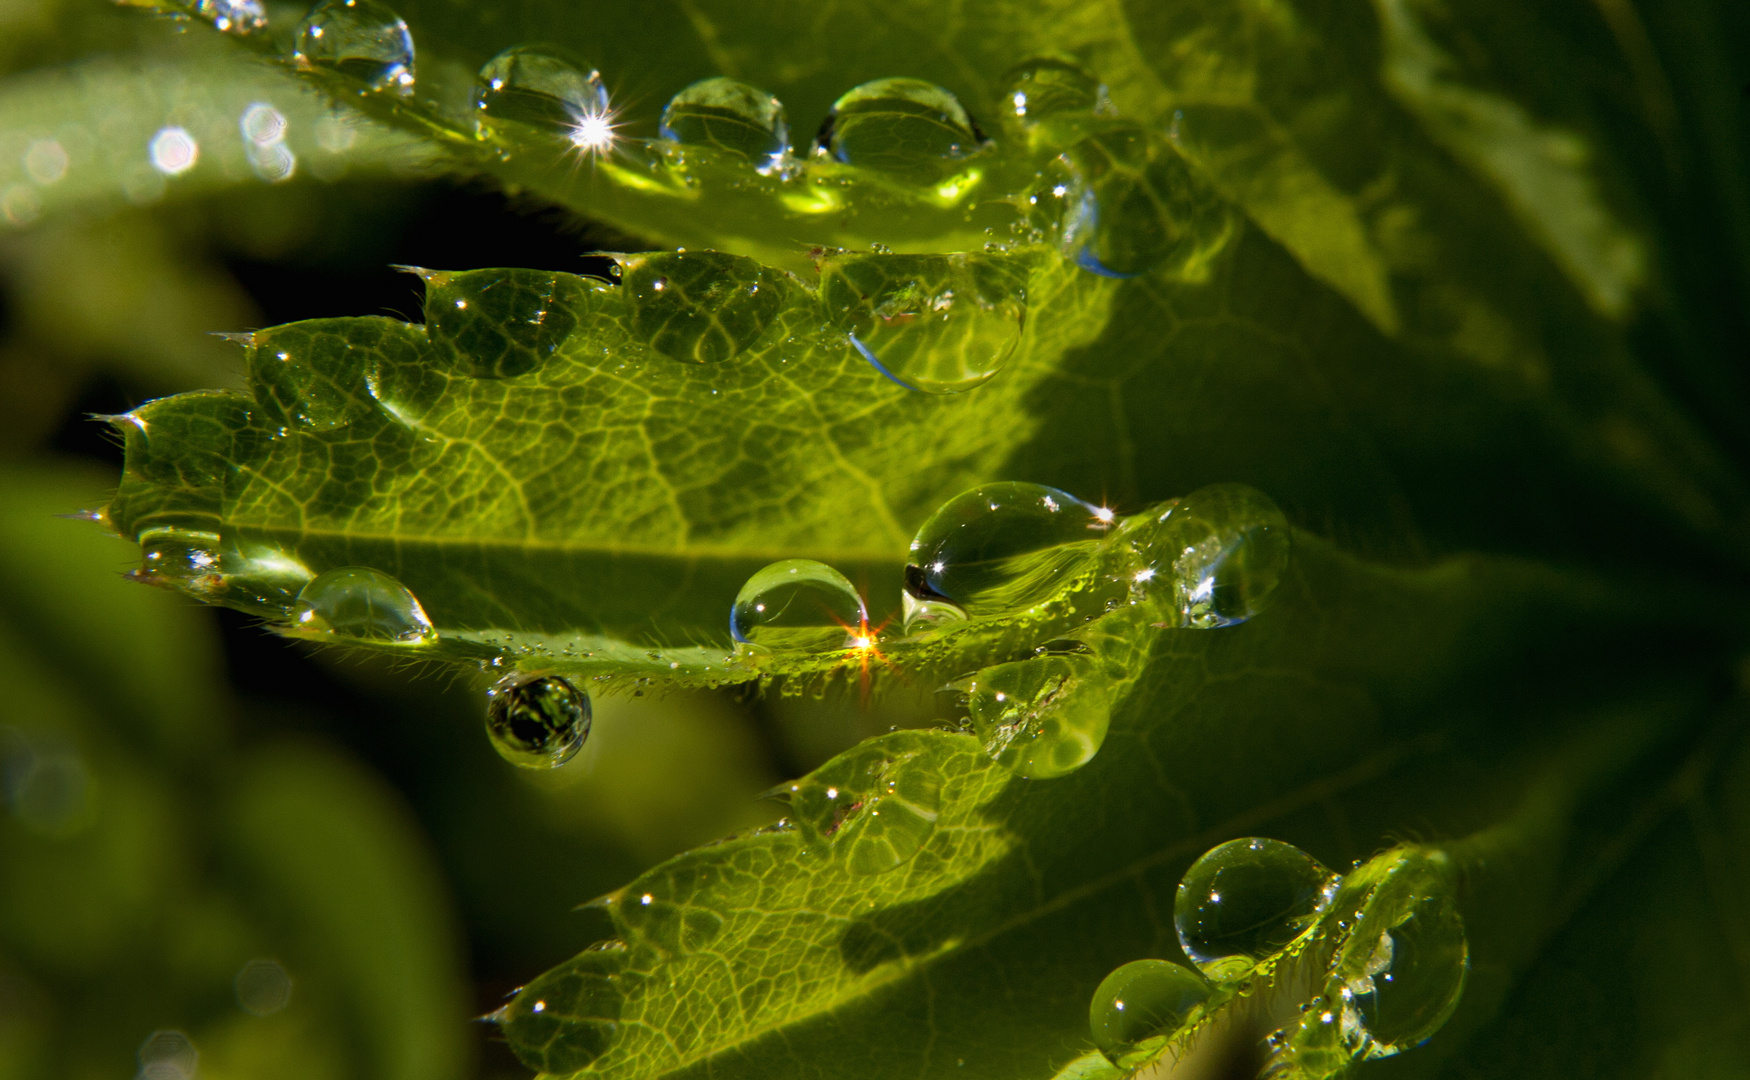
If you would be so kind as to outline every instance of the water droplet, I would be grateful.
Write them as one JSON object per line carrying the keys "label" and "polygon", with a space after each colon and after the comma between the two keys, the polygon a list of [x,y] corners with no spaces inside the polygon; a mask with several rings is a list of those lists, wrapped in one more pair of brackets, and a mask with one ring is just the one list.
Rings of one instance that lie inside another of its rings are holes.
{"label": "water droplet", "polygon": [[299,629],[330,633],[343,637],[406,643],[421,643],[437,639],[436,631],[416,597],[396,579],[376,569],[354,566],[326,570],[308,583],[299,593],[293,622]]}
{"label": "water droplet", "polygon": [[1115,124],[1076,143],[1044,171],[1033,196],[1036,222],[1046,227],[1058,221],[1061,249],[1084,269],[1101,276],[1124,278],[1159,269],[1185,280],[1202,280],[1215,256],[1225,247],[1236,227],[1232,209],[1167,138],[1135,124]]}
{"label": "water droplet", "polygon": [[625,995],[619,983],[628,965],[627,950],[622,943],[609,943],[601,947],[592,947],[525,985],[499,1014],[499,1023],[507,1038],[518,1046],[521,1058],[535,1070],[552,1075],[569,1075],[580,1071],[612,1046],[618,1035]]}
{"label": "water droplet", "polygon": [[941,775],[921,760],[927,752],[923,735],[901,732],[868,741],[840,755],[790,787],[792,814],[809,844],[826,846],[855,873],[876,873],[892,869],[913,858],[933,833],[940,807]]}
{"label": "water droplet", "polygon": [[267,14],[261,0],[195,0],[189,7],[191,13],[209,22],[217,29],[223,32],[246,34],[259,30],[267,25]]}
{"label": "water droplet", "polygon": [[522,269],[492,269],[455,273],[421,272],[427,291],[425,307],[427,332],[434,345],[448,354],[454,366],[477,378],[509,378],[538,370],[578,328],[577,313],[588,309],[589,293],[615,287],[569,274]]}
{"label": "water droplet", "polygon": [[137,538],[142,550],[141,574],[149,581],[177,585],[195,592],[205,593],[215,590],[221,582],[220,536],[217,532],[179,528],[157,528],[143,531]]}
{"label": "water droplet", "polygon": [[935,184],[963,166],[963,159],[980,149],[983,137],[961,103],[945,89],[922,80],[910,78],[885,78],[863,84],[842,95],[832,106],[816,138],[816,152],[826,154],[843,163],[879,171],[917,184]]}
{"label": "water droplet", "polygon": [[550,769],[565,765],[579,752],[591,730],[593,714],[590,698],[560,675],[517,673],[501,680],[487,691],[486,729],[494,747],[505,760],[523,768]]}
{"label": "water droplet", "polygon": [[776,316],[783,302],[781,274],[753,259],[714,251],[693,251],[634,256],[623,259],[623,286],[627,291],[635,331],[643,335],[655,351],[679,360],[712,363],[730,359],[758,340]]}
{"label": "water droplet", "polygon": [[488,61],[478,72],[474,101],[480,133],[513,142],[531,133],[575,143],[580,128],[607,121],[611,115],[610,98],[599,72],[545,47],[518,46],[505,50]]}
{"label": "water droplet", "polygon": [[257,1016],[268,1016],[283,1010],[289,1003],[294,985],[289,974],[281,964],[271,959],[256,959],[248,962],[238,971],[233,981],[237,1002],[243,1010]]}
{"label": "water droplet", "polygon": [[1092,760],[1105,740],[1110,718],[1110,704],[1096,658],[1086,655],[1060,653],[987,668],[961,683],[974,727],[988,756],[1024,777],[1043,779],[1067,775]]}
{"label": "water droplet", "polygon": [[1064,575],[1080,564],[1109,527],[1111,515],[1060,490],[1032,483],[1000,482],[971,489],[944,503],[921,527],[911,543],[905,575],[906,626],[912,627],[914,610],[920,602],[948,602],[970,615],[1000,614],[1030,605],[1055,593]]}
{"label": "water droplet", "polygon": [[1205,487],[1162,509],[1129,519],[1124,537],[1137,557],[1131,583],[1133,598],[1150,598],[1170,608],[1179,626],[1213,628],[1241,623],[1261,612],[1287,571],[1291,551],[1291,533],[1284,515],[1268,496],[1244,484],[1222,484]]}
{"label": "water droplet", "polygon": [[298,30],[295,57],[300,66],[333,72],[364,86],[366,90],[408,95],[414,84],[414,44],[406,23],[393,10],[375,0],[324,0],[308,14]]}
{"label": "water droplet", "polygon": [[1135,1068],[1157,1053],[1209,998],[1212,989],[1202,977],[1182,965],[1159,959],[1135,960],[1114,970],[1100,983],[1090,1002],[1089,1019],[1094,1044],[1115,1065],[1123,1069]]}
{"label": "water droplet", "polygon": [[366,320],[314,320],[277,326],[257,333],[247,355],[249,377],[256,400],[304,431],[332,432],[373,413],[374,407],[367,385],[367,373],[375,358],[376,335]]}
{"label": "water droplet", "polygon": [[717,77],[695,82],[676,94],[664,109],[659,133],[665,138],[684,145],[713,147],[765,164],[788,156],[790,135],[784,105],[773,95],[733,79]]}
{"label": "water droplet", "polygon": [[1010,69],[998,82],[997,99],[1000,115],[1007,121],[1024,130],[1030,130],[1055,119],[1081,119],[1112,111],[1105,88],[1092,74],[1072,60],[1056,57],[1040,57],[1023,62]]}
{"label": "water droplet", "polygon": [[842,649],[870,639],[865,605],[851,582],[831,566],[809,559],[786,559],[771,564],[754,573],[740,589],[731,611],[730,628],[735,641],[754,647],[784,651],[816,651]]}
{"label": "water droplet", "polygon": [[1262,837],[1231,840],[1205,853],[1186,872],[1175,895],[1174,920],[1182,949],[1204,974],[1215,981],[1229,981],[1246,976],[1258,962],[1281,950],[1312,925],[1320,911],[1325,907],[1339,878],[1302,850],[1283,842]]}
{"label": "water droplet", "polygon": [[846,332],[853,347],[885,376],[909,389],[948,394],[969,389],[994,377],[1013,354],[1021,337],[1026,309],[1027,263],[1001,254],[887,255],[845,253],[828,256],[821,261],[820,296],[836,327]]}
{"label": "water droplet", "polygon": [[[1339,988],[1346,1039],[1353,1045],[1364,1040],[1368,1057],[1390,1056],[1416,1046],[1440,1028],[1451,1015],[1461,997],[1468,967],[1468,941],[1449,883],[1430,858],[1418,852],[1406,852],[1396,858],[1372,890],[1331,966],[1332,983]],[[1347,898],[1340,894],[1332,905],[1340,910]],[[1373,877],[1365,869],[1357,877]]]}

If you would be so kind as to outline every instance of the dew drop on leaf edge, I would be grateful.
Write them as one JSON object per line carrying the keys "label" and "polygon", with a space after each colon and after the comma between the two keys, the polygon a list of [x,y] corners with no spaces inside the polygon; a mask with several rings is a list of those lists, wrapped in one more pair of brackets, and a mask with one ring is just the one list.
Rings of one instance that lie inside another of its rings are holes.
{"label": "dew drop on leaf edge", "polygon": [[1058,489],[1025,482],[997,482],[965,491],[942,505],[920,527],[909,548],[904,584],[907,629],[912,627],[922,604],[948,603],[971,615],[999,614],[1025,607],[1054,593],[1062,578],[1085,558],[1091,542],[1101,540],[1113,521],[1112,515]]}
{"label": "dew drop on leaf edge", "polygon": [[915,78],[883,78],[859,85],[842,95],[832,106],[816,138],[816,149],[834,160],[889,175],[898,180],[931,186],[962,166],[960,161],[980,148],[983,140],[973,121],[959,101],[944,88]]}
{"label": "dew drop on leaf edge", "polygon": [[374,568],[354,566],[331,569],[316,576],[299,592],[292,623],[299,629],[333,634],[337,637],[416,644],[436,639],[437,635],[429,618],[413,593],[393,577]]}
{"label": "dew drop on leaf edge", "polygon": [[788,787],[792,817],[810,846],[826,848],[853,873],[882,873],[904,864],[920,851],[934,831],[940,807],[942,779],[938,771],[921,760],[923,740],[914,734],[903,733],[866,742],[850,749]]}
{"label": "dew drop on leaf edge", "polygon": [[1260,961],[1276,953],[1309,928],[1330,899],[1339,878],[1301,849],[1274,839],[1253,837],[1231,840],[1204,853],[1187,870],[1176,892],[1173,917],[1181,949],[1208,978],[1220,982],[1242,978]]}
{"label": "dew drop on leaf edge", "polygon": [[298,30],[295,57],[301,65],[337,73],[372,91],[404,95],[411,92],[415,78],[414,44],[406,22],[390,8],[376,0],[324,0],[305,17]]}
{"label": "dew drop on leaf edge", "polygon": [[1134,599],[1153,599],[1169,609],[1171,624],[1205,629],[1242,624],[1265,608],[1286,573],[1291,555],[1291,533],[1285,516],[1269,497],[1247,485],[1221,484],[1202,488],[1149,515],[1127,521],[1122,537],[1136,557],[1131,589]]}
{"label": "dew drop on leaf edge", "polygon": [[737,594],[730,616],[731,636],[741,645],[774,651],[806,652],[842,649],[868,639],[866,607],[852,583],[831,566],[810,559],[789,559],[777,561],[752,574]]}
{"label": "dew drop on leaf edge", "polygon": [[690,84],[670,99],[662,115],[659,132],[662,137],[682,145],[710,147],[732,153],[764,165],[789,154],[790,134],[785,108],[775,95],[728,77],[713,77]]}
{"label": "dew drop on leaf edge", "polygon": [[973,726],[987,755],[1022,777],[1048,779],[1069,774],[1092,760],[1104,742],[1110,722],[1110,702],[1098,661],[1092,655],[1068,653],[1042,656],[987,668],[958,684],[966,695]]}
{"label": "dew drop on leaf edge", "polygon": [[1134,1068],[1179,1030],[1210,997],[1211,987],[1203,977],[1182,965],[1159,959],[1141,959],[1124,964],[1107,975],[1094,992],[1089,1005],[1090,1032],[1097,1049],[1119,1068]]}
{"label": "dew drop on leaf edge", "polygon": [[501,52],[483,64],[476,78],[474,102],[476,119],[482,134],[511,142],[531,134],[577,143],[584,125],[605,123],[610,115],[610,98],[599,72],[546,46],[516,46]]}
{"label": "dew drop on leaf edge", "polygon": [[504,678],[487,691],[486,729],[493,746],[506,761],[523,768],[554,769],[569,763],[583,746],[591,729],[594,714],[589,696],[560,675],[540,673],[518,673]]}
{"label": "dew drop on leaf edge", "polygon": [[1108,108],[1105,90],[1097,78],[1071,59],[1046,56],[1034,58],[1012,67],[998,81],[996,98],[1001,117],[1025,129],[1055,117],[1092,115]]}
{"label": "dew drop on leaf edge", "polygon": [[1026,274],[1024,264],[1013,256],[997,253],[934,255],[879,255],[849,253],[829,255],[820,261],[820,296],[831,322],[845,332],[852,347],[882,375],[907,389],[940,394],[967,391],[995,377],[1013,356],[1021,337],[1026,315]]}

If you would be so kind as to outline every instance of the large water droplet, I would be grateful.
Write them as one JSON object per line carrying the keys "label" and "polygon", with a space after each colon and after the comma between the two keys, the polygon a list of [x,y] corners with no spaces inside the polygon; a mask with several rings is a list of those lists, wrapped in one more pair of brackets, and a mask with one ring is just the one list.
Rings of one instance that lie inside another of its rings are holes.
{"label": "large water droplet", "polygon": [[414,594],[392,576],[371,568],[354,566],[327,570],[309,582],[300,592],[293,621],[299,629],[369,640],[411,643],[434,641],[437,635],[428,617]]}
{"label": "large water droplet", "polygon": [[298,594],[314,577],[310,570],[293,555],[274,544],[226,534],[219,548],[219,564],[223,579],[225,604],[264,614],[283,617],[293,609]]}
{"label": "large water droplet", "polygon": [[1022,776],[1037,779],[1058,777],[1078,769],[1093,758],[1106,738],[1110,717],[1110,702],[1095,656],[1068,654],[1044,656],[987,668],[957,685],[965,692],[972,722],[987,755]]}
{"label": "large water droplet", "polygon": [[488,61],[478,72],[474,99],[477,123],[482,134],[513,141],[532,133],[574,142],[580,126],[606,121],[610,114],[610,96],[598,72],[545,47],[519,46],[505,50]]}
{"label": "large water droplet", "polygon": [[711,147],[745,157],[763,165],[788,155],[790,135],[784,106],[775,96],[732,78],[718,77],[697,81],[676,94],[665,107],[659,131],[663,137],[685,145]]}
{"label": "large water droplet", "polygon": [[[1405,853],[1371,891],[1332,965],[1332,979],[1342,1003],[1343,1036],[1353,1045],[1364,1039],[1368,1057],[1390,1056],[1416,1046],[1440,1028],[1454,1011],[1462,994],[1468,968],[1468,941],[1449,883],[1430,858],[1419,853]],[[1332,905],[1341,910],[1347,898],[1340,893]]]}
{"label": "large water droplet", "polygon": [[255,334],[247,356],[251,387],[258,402],[302,430],[314,432],[335,431],[369,415],[375,409],[367,384],[367,372],[375,358],[374,341],[360,322],[320,320],[277,326]]}
{"label": "large water droplet", "polygon": [[922,737],[905,732],[860,744],[824,765],[788,787],[792,814],[809,844],[824,844],[855,873],[877,873],[904,864],[920,850],[934,831],[940,806],[941,775],[920,760],[927,751]]}
{"label": "large water droplet", "polygon": [[945,503],[922,525],[911,544],[905,574],[906,627],[911,630],[920,605],[949,603],[970,615],[1000,614],[1030,605],[1055,593],[1064,576],[1085,560],[1093,543],[1102,537],[1114,519],[1110,511],[1092,506],[1058,489],[1030,483],[1000,482],[968,490]]}
{"label": "large water droplet", "polygon": [[1244,484],[1220,484],[1203,488],[1169,506],[1129,520],[1123,537],[1137,556],[1131,592],[1138,598],[1146,597],[1168,607],[1178,625],[1197,628],[1223,627],[1244,622],[1263,609],[1287,571],[1291,550],[1291,533],[1285,517],[1270,497]]}
{"label": "large water droplet", "polygon": [[1103,276],[1125,278],[1157,269],[1191,281],[1206,278],[1210,262],[1225,246],[1236,228],[1232,210],[1204,177],[1187,162],[1170,140],[1139,125],[1114,123],[1105,130],[1080,140],[1045,170],[1033,196],[1038,222],[1047,226],[1061,214],[1059,239],[1064,252],[1084,269]]}
{"label": "large water droplet", "polygon": [[783,301],[779,273],[750,258],[712,251],[665,253],[627,257],[622,262],[623,281],[631,307],[633,328],[648,340],[653,350],[679,360],[707,363],[726,361],[754,343],[773,321]]}
{"label": "large water droplet", "polygon": [[220,586],[220,536],[217,532],[180,528],[157,528],[143,531],[137,538],[142,550],[141,574],[148,582],[170,584],[201,593],[212,592]]}
{"label": "large water droplet", "polygon": [[884,375],[908,389],[948,394],[969,389],[994,377],[1013,354],[1020,339],[1026,311],[1027,265],[1011,256],[994,254],[912,255],[839,254],[821,260],[820,296],[835,325],[848,334],[851,345]]}
{"label": "large water droplet", "polygon": [[1219,982],[1245,977],[1257,963],[1278,952],[1309,928],[1329,901],[1339,879],[1307,853],[1287,843],[1265,838],[1240,838],[1206,851],[1186,872],[1175,895],[1174,920],[1182,950],[1205,975]]}
{"label": "large water droplet", "polygon": [[432,344],[449,355],[454,365],[470,375],[483,378],[510,378],[540,369],[578,327],[577,312],[586,309],[588,292],[594,287],[613,288],[569,274],[523,269],[487,269],[457,273],[420,271],[426,283],[426,328]]}
{"label": "large water droplet", "polygon": [[1094,1045],[1116,1066],[1127,1069],[1137,1067],[1161,1049],[1169,1040],[1209,998],[1212,989],[1202,977],[1184,966],[1156,958],[1133,961],[1113,970],[1099,985],[1090,1001],[1089,1018]]}
{"label": "large water droplet", "polygon": [[324,0],[305,18],[298,31],[295,58],[303,66],[334,72],[363,85],[368,90],[404,94],[410,93],[414,84],[414,44],[407,25],[393,10],[375,0]]}
{"label": "large water droplet", "polygon": [[786,559],[771,564],[754,573],[740,589],[731,611],[730,630],[737,643],[780,651],[816,651],[841,649],[870,640],[865,605],[851,582],[831,566],[809,559]]}
{"label": "large water droplet", "polygon": [[970,116],[954,96],[939,86],[913,78],[885,78],[862,84],[839,97],[830,110],[816,138],[816,150],[844,163],[863,167],[919,184],[934,184],[962,166],[963,159],[979,149],[983,140]]}
{"label": "large water droplet", "polygon": [[1033,130],[1043,123],[1061,119],[1081,120],[1112,111],[1105,89],[1094,76],[1074,61],[1057,57],[1041,57],[1026,61],[1012,68],[998,81],[997,102],[1004,120],[1024,130]]}
{"label": "large water droplet", "polygon": [[593,714],[589,697],[560,675],[516,673],[500,681],[487,691],[486,729],[494,747],[503,758],[517,766],[534,769],[555,769],[569,762],[582,747],[590,732]]}

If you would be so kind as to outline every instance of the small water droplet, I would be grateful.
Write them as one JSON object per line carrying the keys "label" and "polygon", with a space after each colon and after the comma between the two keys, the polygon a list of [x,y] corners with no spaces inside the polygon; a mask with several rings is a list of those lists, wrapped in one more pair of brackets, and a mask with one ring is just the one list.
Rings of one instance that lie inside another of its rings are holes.
{"label": "small water droplet", "polygon": [[1070,774],[1092,760],[1105,740],[1110,720],[1110,702],[1095,657],[1060,653],[984,669],[958,685],[966,694],[972,722],[987,755],[1020,775],[1037,780]]}
{"label": "small water droplet", "polygon": [[815,149],[843,163],[866,168],[922,185],[935,184],[963,166],[964,159],[981,148],[983,137],[961,103],[945,89],[922,80],[910,78],[885,78],[863,84],[842,95],[832,106],[816,138]]}
{"label": "small water droplet", "polygon": [[783,651],[819,651],[841,649],[870,641],[865,605],[851,582],[831,566],[809,559],[786,559],[771,564],[754,573],[738,592],[730,616],[730,631],[737,642],[746,646]]}
{"label": "small water droplet", "polygon": [[1025,320],[1027,264],[1014,257],[990,254],[904,255],[841,253],[821,259],[820,296],[835,325],[848,334],[851,345],[882,374],[908,389],[949,394],[970,389],[994,377],[1015,352]]}
{"label": "small water droplet", "polygon": [[1109,527],[1110,515],[1058,489],[1024,482],[1002,482],[971,489],[944,503],[919,529],[910,547],[904,581],[907,629],[913,624],[912,610],[921,602],[948,602],[970,615],[1000,614],[1031,605],[1053,594],[1065,574],[1077,567]]}
{"label": "small water droplet", "polygon": [[[1373,866],[1356,873],[1359,888],[1376,879],[1331,966],[1331,984],[1342,1003],[1341,1011],[1346,1040],[1372,1057],[1391,1056],[1418,1045],[1446,1023],[1461,998],[1468,968],[1468,945],[1464,925],[1446,877],[1429,857],[1413,850],[1388,854],[1389,868],[1382,874]],[[1341,911],[1351,900],[1343,891],[1331,902]]]}
{"label": "small water droplet", "polygon": [[913,858],[933,833],[940,807],[942,776],[921,759],[926,752],[923,736],[905,731],[868,741],[836,757],[791,787],[792,814],[808,843],[827,846],[854,873],[876,873],[890,870]]}
{"label": "small water droplet", "polygon": [[1268,496],[1244,484],[1220,484],[1203,488],[1170,505],[1131,519],[1124,535],[1135,555],[1131,589],[1133,599],[1151,599],[1169,608],[1177,625],[1206,629],[1240,624],[1262,611],[1288,569],[1291,551],[1291,531],[1282,512]]}
{"label": "small water droplet", "polygon": [[312,580],[299,592],[293,622],[298,629],[331,633],[337,636],[406,643],[422,643],[437,639],[436,631],[414,594],[393,577],[373,568],[354,566],[327,570]]}
{"label": "small water droplet", "polygon": [[623,258],[624,279],[635,331],[646,337],[653,350],[678,360],[711,363],[730,359],[758,340],[779,312],[784,297],[780,274],[753,259],[714,251],[680,251]]}
{"label": "small water droplet", "polygon": [[606,121],[611,115],[610,98],[599,72],[547,47],[517,46],[499,53],[482,66],[477,76],[474,101],[480,134],[513,142],[531,133],[573,143],[580,127]]}
{"label": "small water droplet", "polygon": [[1260,961],[1281,950],[1312,925],[1329,900],[1337,876],[1298,847],[1268,838],[1241,838],[1220,845],[1203,854],[1185,873],[1175,897],[1174,920],[1182,950],[1205,975],[1218,982],[1244,977]]}
{"label": "small water droplet", "polygon": [[1041,180],[1030,197],[1034,219],[1044,232],[1056,227],[1062,251],[1084,269],[1103,277],[1125,278],[1156,270],[1187,280],[1202,280],[1237,228],[1232,208],[1166,137],[1135,124],[1113,122],[1104,130],[1078,141],[1041,173]]}
{"label": "small water droplet", "polygon": [[393,10],[375,0],[324,0],[307,15],[298,30],[295,57],[300,66],[333,72],[362,85],[366,90],[404,95],[411,93],[414,83],[414,45],[408,26]]}
{"label": "small water droplet", "polygon": [[582,747],[592,727],[593,711],[589,697],[560,675],[516,673],[501,680],[487,691],[486,730],[496,751],[506,760],[520,767],[535,769],[556,769],[570,761]]}
{"label": "small water droplet", "polygon": [[262,0],[194,0],[188,7],[192,14],[209,22],[219,31],[241,34],[248,34],[267,26],[268,18]]}
{"label": "small water droplet", "polygon": [[733,79],[717,77],[695,82],[676,94],[665,107],[659,131],[662,137],[684,145],[709,147],[739,155],[766,166],[788,156],[790,135],[784,106],[774,95]]}
{"label": "small water droplet", "polygon": [[1129,962],[1108,974],[1093,994],[1089,1009],[1090,1030],[1096,1047],[1118,1068],[1136,1068],[1157,1052],[1190,1020],[1211,995],[1211,987],[1200,975],[1181,965],[1156,958]]}
{"label": "small water droplet", "polygon": [[1012,67],[997,83],[997,99],[1000,116],[1022,130],[1031,130],[1053,119],[1080,119],[1112,111],[1105,89],[1098,79],[1073,60],[1059,57],[1039,57]]}

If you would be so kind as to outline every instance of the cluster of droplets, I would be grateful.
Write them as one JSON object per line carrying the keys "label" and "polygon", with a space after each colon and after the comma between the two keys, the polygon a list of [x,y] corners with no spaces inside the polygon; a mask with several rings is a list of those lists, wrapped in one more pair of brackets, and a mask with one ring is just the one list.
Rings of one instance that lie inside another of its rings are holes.
{"label": "cluster of droplets", "polygon": [[1340,877],[1294,845],[1267,838],[1241,838],[1212,848],[1189,867],[1175,894],[1174,923],[1181,949],[1193,966],[1157,959],[1137,960],[1117,968],[1102,981],[1090,1001],[1090,1030],[1095,1045],[1114,1065],[1130,1071],[1160,1057],[1182,1032],[1219,1022],[1220,1009],[1238,997],[1250,997],[1266,1010],[1265,1075],[1296,1080],[1323,1080],[1340,1075],[1355,1061],[1394,1055],[1426,1041],[1450,1016],[1461,996],[1468,965],[1468,947],[1444,854],[1416,847],[1396,848]]}

